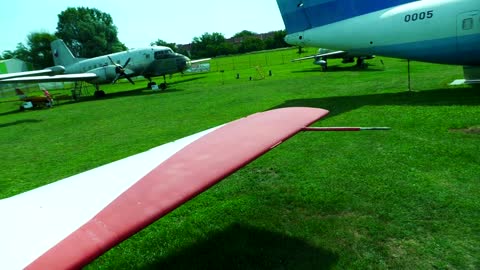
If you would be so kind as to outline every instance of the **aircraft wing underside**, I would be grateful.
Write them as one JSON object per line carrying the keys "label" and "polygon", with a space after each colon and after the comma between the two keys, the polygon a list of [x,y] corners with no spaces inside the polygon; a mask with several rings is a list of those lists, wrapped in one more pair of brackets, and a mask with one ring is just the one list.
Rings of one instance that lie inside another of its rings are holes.
{"label": "aircraft wing underside", "polygon": [[212,59],[210,58],[204,58],[206,59],[191,60],[190,62],[191,64],[195,64],[209,61]]}
{"label": "aircraft wing underside", "polygon": [[327,57],[339,57],[347,53],[344,51],[334,51],[336,52],[331,52],[327,53],[314,55],[305,57],[292,60],[292,62],[307,60],[316,58]]}
{"label": "aircraft wing underside", "polygon": [[25,75],[24,77],[20,77],[5,79],[0,78],[0,83],[33,83],[52,82],[83,81],[90,81],[99,77],[94,73],[79,73],[77,74],[67,74],[48,76],[33,76]]}
{"label": "aircraft wing underside", "polygon": [[18,72],[14,73],[2,74],[0,76],[0,81],[8,79],[16,78],[21,77],[34,76],[38,76],[48,74],[50,74],[52,71],[48,69],[49,70],[38,70],[34,71]]}

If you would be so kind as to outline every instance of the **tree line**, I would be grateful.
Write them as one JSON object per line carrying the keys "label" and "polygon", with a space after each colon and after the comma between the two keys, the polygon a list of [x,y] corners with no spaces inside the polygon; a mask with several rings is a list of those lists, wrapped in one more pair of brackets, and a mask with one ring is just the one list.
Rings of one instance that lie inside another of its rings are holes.
{"label": "tree line", "polygon": [[182,54],[187,55],[195,59],[198,58],[213,57],[243,53],[287,47],[289,46],[284,40],[286,33],[284,30],[272,32],[267,38],[263,39],[257,34],[250,31],[245,30],[236,34],[231,39],[226,39],[224,35],[216,32],[212,33],[204,33],[202,36],[193,38],[192,43],[186,46],[185,45],[181,46],[174,43],[169,43],[160,39],[155,42],[152,42],[151,45],[166,46]]}
{"label": "tree line", "polygon": [[122,51],[127,49],[125,45],[119,41],[117,36],[118,31],[110,15],[93,8],[77,7],[79,8],[68,8],[58,15],[57,32],[53,34],[46,32],[36,32],[30,33],[27,37],[27,44],[19,43],[14,51],[6,50],[0,55],[0,59],[5,59],[16,58],[31,63],[37,69],[54,66],[50,44],[51,42],[57,39],[63,39],[66,44],[71,50],[75,57],[79,57],[88,58],[110,53]]}
{"label": "tree line", "polygon": [[[111,16],[95,8],[78,7],[65,9],[58,16],[57,31],[53,34],[46,32],[33,32],[28,35],[26,45],[19,42],[15,50],[8,50],[0,54],[0,60],[5,59],[16,58],[31,63],[37,69],[54,66],[50,44],[53,40],[62,39],[76,57],[87,58],[123,51],[128,49],[118,38],[118,29],[114,24]],[[235,35],[232,39],[239,42],[229,42],[222,33],[205,33],[201,36],[193,38],[191,45],[187,47],[164,41],[159,39],[149,45],[167,46],[178,52],[194,58],[215,57],[221,55],[226,55],[284,47],[288,46],[284,41],[286,31],[276,31],[268,38],[262,39],[255,33],[245,30]]]}

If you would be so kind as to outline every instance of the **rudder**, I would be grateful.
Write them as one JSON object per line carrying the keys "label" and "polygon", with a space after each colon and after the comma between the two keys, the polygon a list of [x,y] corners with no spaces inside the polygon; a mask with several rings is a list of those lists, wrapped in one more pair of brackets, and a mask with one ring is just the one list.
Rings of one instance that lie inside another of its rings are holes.
{"label": "rudder", "polygon": [[60,65],[65,67],[73,64],[79,61],[78,60],[78,59],[74,57],[72,53],[68,48],[62,39],[57,39],[51,43],[52,55],[53,55],[54,63],[56,66]]}

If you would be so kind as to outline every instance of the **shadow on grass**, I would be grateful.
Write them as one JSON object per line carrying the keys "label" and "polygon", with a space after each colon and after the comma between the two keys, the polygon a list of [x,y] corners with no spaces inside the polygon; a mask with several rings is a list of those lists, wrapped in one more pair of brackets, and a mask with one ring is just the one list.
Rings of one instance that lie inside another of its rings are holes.
{"label": "shadow on grass", "polygon": [[330,269],[338,262],[338,256],[331,252],[311,245],[300,239],[295,238],[253,227],[239,224],[235,224],[223,231],[215,234],[181,251],[176,254],[158,262],[147,266],[142,269]]}
{"label": "shadow on grass", "polygon": [[22,112],[18,109],[16,109],[14,110],[1,113],[0,112],[0,116],[12,115],[13,114],[21,113]]}
{"label": "shadow on grass", "polygon": [[[184,76],[182,80],[178,80],[174,82],[170,83],[166,82],[170,85],[174,85],[189,82],[198,80],[206,78],[208,76],[199,76],[195,74],[196,75],[184,75]],[[190,78],[186,78],[189,76],[198,76],[196,77]]]}
{"label": "shadow on grass", "polygon": [[[165,90],[151,90],[147,89],[144,87],[141,88],[139,88],[128,90],[110,93],[109,94],[107,89],[106,92],[105,90],[106,94],[104,97],[98,98],[93,96],[89,96],[81,97],[77,102],[93,101],[98,100],[104,100],[122,98],[138,96],[144,96],[162,94],[167,94],[167,93],[183,91],[183,90],[168,88]],[[75,102],[71,102],[69,103],[73,103]]]}
{"label": "shadow on grass", "polygon": [[42,122],[41,120],[27,119],[25,120],[20,120],[8,123],[0,124],[0,128],[2,128],[16,125],[29,123],[29,124]]}
{"label": "shadow on grass", "polygon": [[[64,106],[79,103],[86,102],[90,102],[98,100],[105,100],[130,97],[139,96],[157,95],[160,94],[166,94],[175,92],[184,91],[179,89],[172,88],[168,88],[165,90],[161,90],[155,91],[146,89],[146,87],[139,88],[110,93],[106,89],[106,96],[99,98],[92,96],[94,95],[83,96],[76,100],[67,100],[59,101],[54,105],[52,109],[56,107]],[[13,115],[11,114],[24,113],[35,109],[30,109],[23,111],[18,110],[20,109],[16,109],[11,111],[0,113],[0,116]],[[174,85],[179,82],[175,82]]]}
{"label": "shadow on grass", "polygon": [[448,106],[455,105],[476,106],[480,105],[480,89],[472,88],[455,88],[449,89],[442,89],[428,90],[417,92],[406,92],[374,94],[355,96],[336,96],[320,98],[306,99],[298,99],[288,100],[283,103],[271,109],[287,107],[296,107],[300,106],[311,107],[324,108],[330,111],[329,117],[334,116],[360,108],[364,106],[380,106],[389,105],[412,106]]}
{"label": "shadow on grass", "polygon": [[[143,82],[138,82],[134,85],[131,85],[136,89],[133,89],[109,93],[108,90],[105,90],[106,94],[105,97],[99,98],[92,96],[87,96],[80,98],[79,102],[92,101],[102,99],[102,100],[109,99],[123,98],[127,97],[138,96],[144,96],[160,94],[164,94],[182,91],[185,91],[175,88],[171,88],[171,86],[183,83],[199,80],[204,78],[207,76],[199,76],[201,77],[188,78],[180,80],[175,80],[177,81],[171,83],[167,81],[169,87],[165,90],[151,90],[146,88],[146,80],[145,82],[145,86],[139,86]],[[65,104],[74,103],[72,102],[64,103]]]}
{"label": "shadow on grass", "polygon": [[[29,109],[21,110],[19,109],[21,108],[17,108],[13,110],[0,113],[0,117],[3,116],[11,115],[16,114],[24,114],[31,111],[48,110],[52,109],[51,108],[43,107],[38,107]],[[20,104],[21,102],[22,101],[17,102]]]}
{"label": "shadow on grass", "polygon": [[367,64],[367,68],[361,67],[359,67],[355,65],[351,66],[340,66],[336,65],[328,66],[328,67],[327,71],[323,71],[320,66],[316,66],[314,67],[301,70],[295,70],[290,72],[293,73],[307,73],[312,72],[310,73],[339,72],[350,72],[354,71],[365,72],[379,72],[384,71],[384,67],[378,67],[374,65]]}

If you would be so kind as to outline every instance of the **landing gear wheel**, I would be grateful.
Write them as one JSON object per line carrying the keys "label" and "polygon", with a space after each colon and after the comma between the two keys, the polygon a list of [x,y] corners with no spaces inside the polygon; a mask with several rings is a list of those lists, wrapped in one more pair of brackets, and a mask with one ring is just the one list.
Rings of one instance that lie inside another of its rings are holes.
{"label": "landing gear wheel", "polygon": [[95,91],[94,93],[94,97],[99,98],[105,97],[106,95],[104,91],[102,90],[98,90],[100,91]]}
{"label": "landing gear wheel", "polygon": [[154,82],[149,82],[147,85],[147,89],[151,90],[153,88],[151,87],[157,84]]}
{"label": "landing gear wheel", "polygon": [[160,86],[161,91],[162,90],[166,90],[167,88],[167,84],[165,83],[161,83]]}
{"label": "landing gear wheel", "polygon": [[360,59],[358,59],[357,62],[357,64],[356,64],[358,68],[362,69],[366,69],[367,67],[367,66],[364,60]]}

